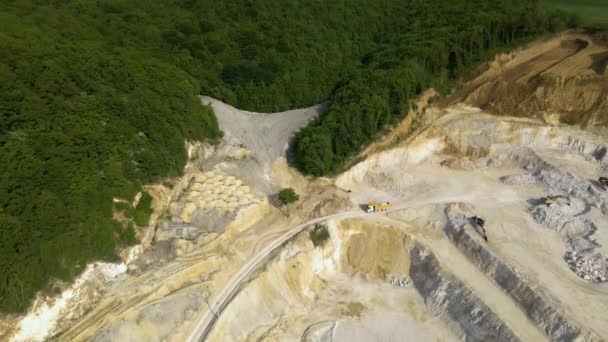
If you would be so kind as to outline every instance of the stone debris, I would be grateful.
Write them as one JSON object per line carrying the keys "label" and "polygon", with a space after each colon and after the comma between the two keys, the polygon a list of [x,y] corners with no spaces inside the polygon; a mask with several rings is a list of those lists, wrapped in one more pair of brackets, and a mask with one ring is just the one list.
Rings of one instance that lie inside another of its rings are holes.
{"label": "stone debris", "polygon": [[246,159],[251,157],[251,151],[241,147],[231,147],[226,151],[226,155],[228,158],[237,160]]}
{"label": "stone debris", "polygon": [[608,195],[605,191],[600,191],[587,180],[581,179],[573,174],[559,169],[544,160],[531,149],[526,147],[513,148],[512,145],[497,145],[492,148],[490,153],[493,165],[497,166],[506,165],[510,163],[514,163],[522,168],[526,173],[522,175],[516,175],[501,177],[500,181],[505,184],[510,185],[517,185],[540,184],[553,193],[567,195],[573,198],[585,199],[590,204],[601,209],[604,214],[608,215]]}
{"label": "stone debris", "polygon": [[[410,253],[412,262],[410,268],[411,281],[424,299],[425,304],[434,316],[439,316],[458,328],[459,340],[468,341],[515,341],[519,340],[510,328],[478,297],[464,284],[448,274],[432,253],[422,245],[416,244]],[[552,340],[567,340],[556,338]]]}
{"label": "stone debris", "polygon": [[[449,205],[445,212],[448,219],[443,229],[444,233],[455,246],[472,260],[482,272],[491,278],[522,307],[528,315],[547,335],[551,341],[572,341],[576,340],[587,341],[601,341],[593,333],[580,328],[577,322],[563,315],[550,299],[537,288],[532,282],[510,265],[501,259],[484,244],[479,242],[477,234],[473,234],[471,230],[465,229],[466,221],[465,213],[471,211],[466,208],[460,208],[456,205]],[[418,279],[414,268],[410,273],[415,286],[418,280],[426,288],[428,283],[426,278]],[[415,261],[411,265],[416,266]]]}
{"label": "stone debris", "polygon": [[500,182],[506,185],[519,186],[524,186],[536,184],[538,183],[536,179],[530,174],[522,174],[518,175],[514,175],[504,176],[500,178]]}
{"label": "stone debris", "polygon": [[194,241],[200,237],[203,232],[200,228],[189,226],[191,225],[163,221],[159,226],[155,236],[156,241],[170,240],[175,238],[183,240]]}
{"label": "stone debris", "polygon": [[584,253],[580,254],[575,251],[571,250],[565,253],[564,259],[571,270],[577,274],[581,278],[588,281],[597,282],[605,282],[608,278],[608,260],[602,257],[602,255],[598,253]]}
{"label": "stone debris", "polygon": [[[589,214],[593,207],[598,208],[604,215],[608,214],[608,196],[603,192],[598,190],[588,181],[560,169],[545,161],[530,148],[522,147],[513,149],[508,146],[496,146],[490,151],[494,164],[498,165],[510,162],[514,162],[527,172],[524,174],[501,177],[500,180],[503,184],[519,186],[533,184],[541,184],[552,193],[549,197],[540,200],[529,208],[529,213],[536,222],[560,233],[566,240],[568,251],[564,256],[564,260],[570,269],[583,279],[592,282],[605,282],[608,277],[608,260],[596,251],[600,247],[591,236],[599,229],[591,220]],[[586,146],[579,141],[567,141],[566,146],[570,146],[569,150],[599,161],[595,145],[586,154]]]}
{"label": "stone debris", "polygon": [[221,215],[234,214],[239,207],[246,206],[259,201],[255,196],[251,194],[251,188],[243,183],[241,180],[220,170],[213,170],[196,175],[192,180],[189,190],[183,196],[183,200],[171,203],[170,208],[170,214],[178,217],[180,222],[188,224],[192,222],[192,217],[195,212],[199,210],[215,210]]}
{"label": "stone debris", "polygon": [[385,278],[385,281],[394,286],[404,287],[408,286],[410,282],[407,275],[404,274],[400,276],[391,274],[387,274]]}
{"label": "stone debris", "polygon": [[533,206],[529,209],[531,215],[536,222],[558,232],[565,237],[568,249],[563,259],[567,263],[569,268],[578,276],[586,281],[595,282],[603,282],[608,280],[608,260],[596,251],[600,246],[591,236],[598,230],[595,224],[586,216],[584,203],[575,201],[570,205],[565,201],[556,201],[553,205],[540,204]]}
{"label": "stone debris", "polygon": [[191,203],[187,203],[182,210],[180,216],[179,216],[182,221],[182,222],[189,223],[191,222],[191,219],[192,215],[196,209],[197,208],[195,204]]}

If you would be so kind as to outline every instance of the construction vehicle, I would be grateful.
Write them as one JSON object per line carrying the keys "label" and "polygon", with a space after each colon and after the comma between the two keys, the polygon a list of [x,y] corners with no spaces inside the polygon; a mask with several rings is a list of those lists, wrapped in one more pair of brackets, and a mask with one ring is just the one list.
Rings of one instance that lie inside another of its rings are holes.
{"label": "construction vehicle", "polygon": [[385,212],[392,207],[389,202],[383,202],[379,204],[375,202],[369,202],[367,208],[367,213]]}
{"label": "construction vehicle", "polygon": [[485,224],[485,220],[484,219],[477,216],[473,216],[472,218],[471,216],[471,220],[476,224],[482,228],[483,228]]}
{"label": "construction vehicle", "polygon": [[488,239],[486,231],[484,225],[485,225],[485,221],[483,218],[476,216],[474,216],[469,218],[474,224],[475,225],[481,229],[479,230],[476,229],[476,230],[481,236],[484,240],[486,242],[488,242]]}
{"label": "construction vehicle", "polygon": [[608,177],[599,177],[598,179],[598,183],[605,187],[608,187]]}

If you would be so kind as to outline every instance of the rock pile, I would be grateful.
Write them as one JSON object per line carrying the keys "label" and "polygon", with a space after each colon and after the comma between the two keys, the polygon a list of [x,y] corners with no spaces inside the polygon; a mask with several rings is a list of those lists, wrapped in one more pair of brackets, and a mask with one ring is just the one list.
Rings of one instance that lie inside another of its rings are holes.
{"label": "rock pile", "polygon": [[385,281],[392,285],[402,287],[406,287],[409,285],[409,281],[407,275],[404,274],[400,276],[395,275],[391,274],[387,274],[385,278]]}
{"label": "rock pile", "polygon": [[196,175],[191,182],[189,188],[179,200],[171,204],[170,209],[172,215],[179,217],[180,221],[184,223],[191,223],[197,211],[214,210],[222,215],[231,214],[235,213],[239,207],[250,205],[259,201],[251,192],[251,188],[243,183],[243,181],[220,170],[214,170]]}
{"label": "rock pile", "polygon": [[499,166],[514,163],[523,169],[527,173],[520,175],[514,175],[501,177],[500,181],[505,184],[510,185],[519,185],[540,184],[550,191],[557,194],[566,194],[578,198],[583,198],[590,204],[600,209],[606,215],[608,215],[608,195],[605,191],[600,191],[587,180],[579,178],[571,173],[562,170],[547,162],[538,156],[532,149],[525,147],[515,147],[511,145],[497,145],[492,147],[490,154],[491,155],[490,162],[493,166]]}
{"label": "rock pile", "polygon": [[[495,163],[514,162],[528,173],[520,175],[505,176],[499,180],[503,183],[509,185],[519,185],[540,184],[556,195],[549,197],[566,198],[568,200],[558,200],[549,206],[542,200],[529,208],[530,214],[536,222],[560,233],[566,240],[568,251],[564,258],[570,269],[576,273],[580,278],[593,282],[602,282],[608,279],[608,260],[595,250],[600,246],[592,236],[598,228],[591,220],[589,214],[593,207],[598,208],[604,215],[608,214],[608,198],[605,193],[597,190],[586,180],[581,179],[548,163],[541,158],[531,149],[526,147],[510,148],[506,146],[495,146],[491,151]],[[586,156],[586,146],[573,140],[568,142],[569,150],[575,151]],[[602,151],[599,147],[593,145],[591,149],[595,159],[601,160],[599,154],[592,151]]]}
{"label": "rock pile", "polygon": [[589,281],[598,282],[603,282],[608,280],[608,260],[602,257],[602,255],[598,253],[584,253],[580,254],[573,250],[570,250],[565,254],[564,259],[571,270],[577,274],[581,278]]}
{"label": "rock pile", "polygon": [[593,222],[589,219],[583,204],[579,201],[575,201],[569,205],[570,203],[563,201],[558,201],[552,205],[540,204],[530,207],[529,212],[536,222],[558,232],[567,239],[568,250],[564,257],[564,261],[568,264],[569,268],[581,278],[588,281],[595,282],[605,282],[608,278],[608,260],[601,255],[597,250],[600,246],[591,236],[596,232],[597,228]]}
{"label": "rock pile", "polygon": [[155,237],[156,241],[170,240],[171,239],[176,238],[184,240],[193,241],[197,240],[202,233],[203,233],[201,229],[184,224],[163,221],[159,226],[156,232]]}

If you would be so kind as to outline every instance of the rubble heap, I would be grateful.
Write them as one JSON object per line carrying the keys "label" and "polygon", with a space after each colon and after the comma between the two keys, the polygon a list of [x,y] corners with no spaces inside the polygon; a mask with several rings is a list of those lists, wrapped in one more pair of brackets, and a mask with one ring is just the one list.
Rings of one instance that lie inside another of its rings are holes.
{"label": "rubble heap", "polygon": [[593,237],[597,229],[594,223],[589,219],[585,203],[579,200],[572,203],[569,201],[557,201],[553,204],[549,205],[542,203],[530,207],[529,212],[536,222],[558,232],[565,237],[568,249],[564,257],[564,261],[568,264],[569,268],[581,278],[588,281],[595,282],[603,282],[608,280],[608,260],[601,255],[597,250],[600,246]]}
{"label": "rubble heap", "polygon": [[391,274],[387,274],[385,278],[385,281],[392,285],[402,287],[406,287],[409,285],[409,281],[407,275],[403,274],[399,276]]}

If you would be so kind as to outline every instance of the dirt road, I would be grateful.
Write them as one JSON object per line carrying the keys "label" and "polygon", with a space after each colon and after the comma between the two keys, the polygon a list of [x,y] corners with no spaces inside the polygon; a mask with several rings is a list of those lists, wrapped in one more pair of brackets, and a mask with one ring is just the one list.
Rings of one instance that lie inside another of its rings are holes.
{"label": "dirt road", "polygon": [[[373,214],[369,214],[361,210],[356,210],[324,216],[301,224],[288,231],[261,250],[233,276],[216,298],[202,317],[201,317],[187,340],[189,342],[203,341],[209,332],[222,311],[236,294],[241,286],[254,271],[261,265],[263,261],[275,251],[307,228],[315,224],[333,219],[341,219],[352,218],[389,213],[405,209],[413,205],[413,203],[402,203],[383,213]],[[414,203],[417,205],[429,204],[427,203]]]}
{"label": "dirt road", "polygon": [[318,218],[299,225],[288,231],[261,250],[246,264],[238,271],[226,285],[210,306],[210,310],[206,311],[204,315],[198,322],[187,340],[191,342],[204,340],[210,329],[215,321],[221,313],[223,309],[230,301],[236,293],[242,284],[253,271],[274,251],[288,241],[310,226],[327,220],[339,218],[353,218],[366,215],[366,213],[361,211],[350,211]]}

